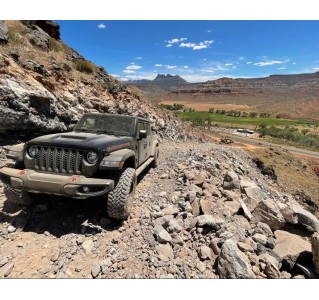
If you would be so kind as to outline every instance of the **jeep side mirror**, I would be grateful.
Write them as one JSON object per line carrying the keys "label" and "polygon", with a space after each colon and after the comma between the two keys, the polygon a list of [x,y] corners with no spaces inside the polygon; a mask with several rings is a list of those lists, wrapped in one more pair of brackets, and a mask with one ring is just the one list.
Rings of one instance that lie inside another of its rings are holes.
{"label": "jeep side mirror", "polygon": [[140,130],[139,133],[139,138],[142,139],[147,137],[147,131],[145,130]]}

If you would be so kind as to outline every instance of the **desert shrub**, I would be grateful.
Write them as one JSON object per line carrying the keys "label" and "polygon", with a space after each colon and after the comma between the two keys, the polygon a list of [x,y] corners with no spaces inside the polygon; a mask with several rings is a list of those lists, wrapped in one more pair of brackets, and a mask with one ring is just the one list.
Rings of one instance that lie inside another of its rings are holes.
{"label": "desert shrub", "polygon": [[9,37],[9,43],[10,43],[14,46],[21,46],[23,43],[21,35],[13,30],[12,31],[9,27],[8,31]]}
{"label": "desert shrub", "polygon": [[84,60],[80,60],[74,63],[75,67],[75,69],[81,72],[90,74],[93,73],[94,68],[92,63],[88,61]]}
{"label": "desert shrub", "polygon": [[302,129],[301,132],[304,136],[305,135],[309,132],[309,129]]}
{"label": "desert shrub", "polygon": [[61,51],[61,47],[58,41],[53,38],[50,38],[49,41],[49,50],[52,51],[56,52]]}
{"label": "desert shrub", "polygon": [[249,115],[249,117],[254,118],[258,116],[259,115],[255,112],[250,112]]}
{"label": "desert shrub", "polygon": [[180,104],[178,104],[174,103],[173,105],[165,104],[163,104],[159,105],[163,108],[170,110],[176,111],[184,109],[184,105]]}
{"label": "desert shrub", "polygon": [[283,128],[278,128],[274,126],[269,126],[271,127],[261,127],[259,128],[259,132],[261,136],[266,136],[266,135],[274,137],[279,138],[298,143],[298,144],[312,148],[319,149],[319,136],[315,134],[306,134],[308,135],[299,132],[297,128],[286,126]]}
{"label": "desert shrub", "polygon": [[261,119],[262,118],[266,118],[270,117],[270,113],[263,112],[261,113],[260,114]]}

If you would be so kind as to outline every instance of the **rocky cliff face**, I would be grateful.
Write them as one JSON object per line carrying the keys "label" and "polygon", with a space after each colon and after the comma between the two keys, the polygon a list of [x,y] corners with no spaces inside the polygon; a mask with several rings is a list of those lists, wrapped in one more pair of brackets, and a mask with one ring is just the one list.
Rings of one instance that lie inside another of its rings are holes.
{"label": "rocky cliff face", "polygon": [[155,127],[163,137],[174,138],[186,138],[194,135],[183,130],[183,126],[179,123],[171,115],[151,106],[129,89],[107,73],[103,67],[96,66],[87,60],[76,51],[70,48],[59,40],[60,36],[58,24],[48,21],[9,21],[0,23],[0,38],[3,42],[0,48],[0,130],[1,134],[17,134],[22,133],[27,135],[47,133],[67,130],[69,124],[77,121],[85,112],[116,113],[134,115],[152,119]]}

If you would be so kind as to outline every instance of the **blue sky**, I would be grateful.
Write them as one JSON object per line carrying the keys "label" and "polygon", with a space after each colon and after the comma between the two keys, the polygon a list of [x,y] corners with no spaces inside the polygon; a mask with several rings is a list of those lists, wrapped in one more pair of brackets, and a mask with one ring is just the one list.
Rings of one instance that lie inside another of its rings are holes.
{"label": "blue sky", "polygon": [[122,80],[149,79],[154,79],[158,73],[165,74],[179,75],[190,82],[201,82],[222,77],[242,78],[257,77],[263,77],[273,74],[286,74],[309,73],[319,71],[319,21],[240,21],[173,21],[169,20],[161,21],[139,21],[135,20],[127,21],[104,20],[84,21],[65,21],[57,20],[61,27],[62,39],[71,47],[96,64],[104,66],[108,73]]}

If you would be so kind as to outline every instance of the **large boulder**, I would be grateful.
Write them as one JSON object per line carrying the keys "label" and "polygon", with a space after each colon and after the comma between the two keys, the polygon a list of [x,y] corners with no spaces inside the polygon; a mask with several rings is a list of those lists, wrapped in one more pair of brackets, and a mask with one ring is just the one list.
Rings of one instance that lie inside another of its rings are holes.
{"label": "large boulder", "polygon": [[240,184],[238,175],[233,171],[228,171],[225,176],[224,179],[223,183],[223,187],[225,190],[229,190],[238,189],[240,188]]}
{"label": "large boulder", "polygon": [[280,211],[274,200],[270,199],[265,199],[267,200],[260,201],[253,212],[252,217],[253,222],[257,223],[260,222],[267,224],[272,230],[276,230],[284,226],[285,222],[285,220]]}
{"label": "large boulder", "polygon": [[251,279],[257,278],[252,270],[248,257],[242,252],[238,248],[234,240],[230,239],[225,241],[221,249],[220,255],[218,259],[218,265],[217,267],[220,278],[226,279],[229,278],[234,279],[238,278]]}
{"label": "large boulder", "polygon": [[40,48],[45,51],[48,51],[49,49],[50,36],[38,26],[35,26],[34,30],[33,30],[29,33],[29,37],[30,43]]}
{"label": "large boulder", "polygon": [[308,231],[313,232],[319,231],[319,220],[311,213],[303,208],[298,204],[293,204],[286,206],[281,212],[287,222],[294,224],[299,224],[305,227]]}
{"label": "large boulder", "polygon": [[48,20],[25,20],[20,22],[29,27],[34,28],[32,27],[37,26],[40,28],[45,32],[51,37],[57,40],[61,39],[60,38],[60,26],[58,23]]}
{"label": "large boulder", "polygon": [[299,236],[282,230],[277,230],[275,232],[276,242],[274,250],[273,248],[274,253],[278,255],[282,260],[283,264],[289,268],[292,269],[300,256],[305,255],[311,254],[311,244],[307,241],[303,239]]}
{"label": "large boulder", "polygon": [[7,25],[3,22],[5,21],[0,21],[0,44],[6,44],[8,41],[9,40],[8,29]]}
{"label": "large boulder", "polygon": [[[29,132],[39,130],[43,132],[58,131],[62,131],[66,129],[65,124],[55,117],[57,108],[55,104],[57,100],[54,95],[36,81],[32,80],[28,82],[17,79],[7,78],[0,78],[0,97],[3,101],[0,101],[0,132],[25,130]],[[74,117],[70,115],[70,120]],[[65,116],[68,114],[66,110]]]}

